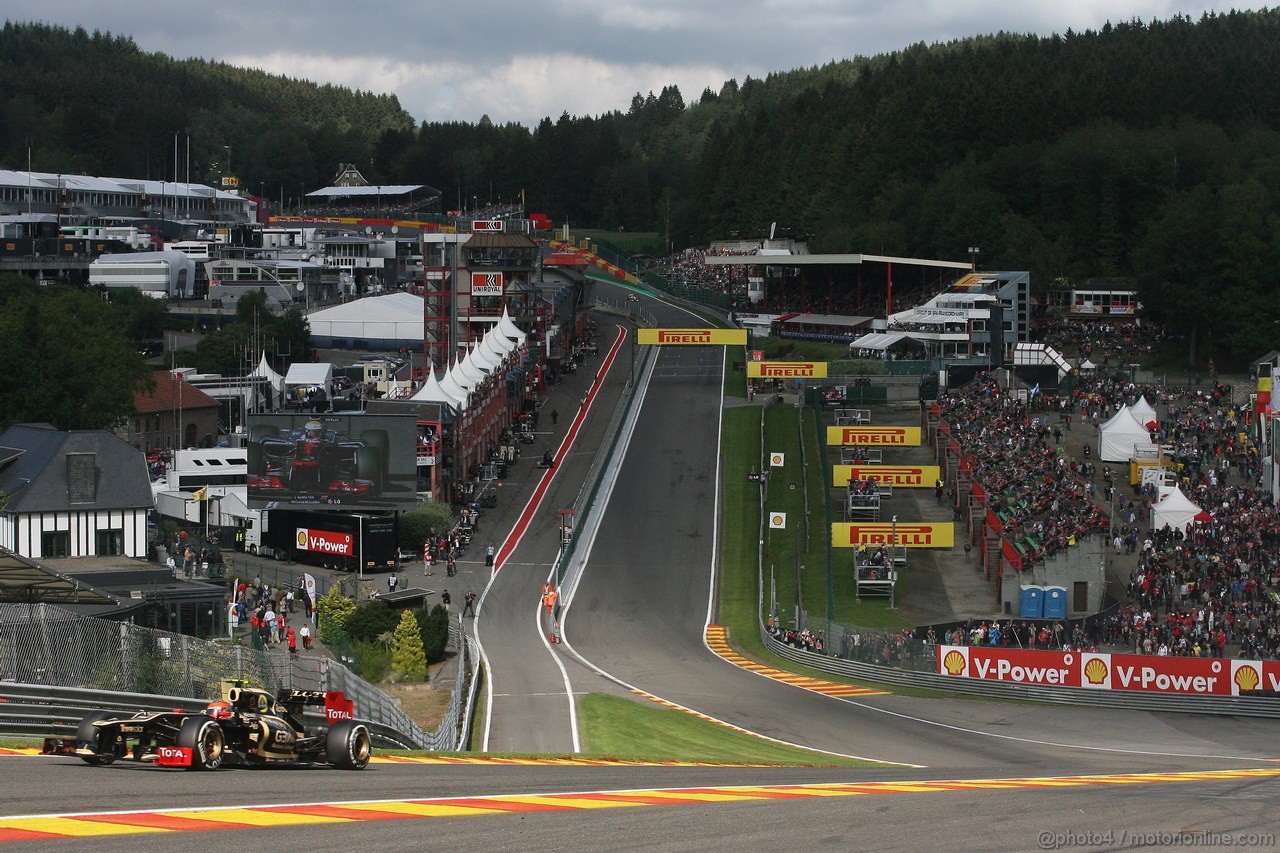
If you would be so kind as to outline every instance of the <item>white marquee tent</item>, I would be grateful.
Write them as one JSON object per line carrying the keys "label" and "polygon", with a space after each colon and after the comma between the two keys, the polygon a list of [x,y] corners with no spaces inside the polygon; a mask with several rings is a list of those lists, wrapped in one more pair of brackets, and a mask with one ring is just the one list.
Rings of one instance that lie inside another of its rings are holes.
{"label": "white marquee tent", "polygon": [[1135,404],[1130,407],[1131,413],[1138,422],[1140,424],[1145,426],[1154,423],[1158,423],[1158,417],[1155,410],[1146,399],[1143,395]]}
{"label": "white marquee tent", "polygon": [[421,348],[423,338],[424,298],[408,293],[399,292],[383,295],[366,297],[309,314],[308,319],[315,346],[322,348],[350,348],[376,350],[397,350],[403,347]]}
{"label": "white marquee tent", "polygon": [[1162,498],[1152,507],[1151,524],[1153,530],[1161,530],[1166,524],[1172,529],[1185,531],[1190,524],[1201,512],[1201,508],[1187,498],[1177,486],[1161,488]]}
{"label": "white marquee tent", "polygon": [[1134,448],[1137,443],[1150,443],[1150,434],[1133,416],[1128,406],[1122,406],[1118,412],[1100,427],[1099,444],[1099,459],[1106,462],[1128,462],[1134,455]]}

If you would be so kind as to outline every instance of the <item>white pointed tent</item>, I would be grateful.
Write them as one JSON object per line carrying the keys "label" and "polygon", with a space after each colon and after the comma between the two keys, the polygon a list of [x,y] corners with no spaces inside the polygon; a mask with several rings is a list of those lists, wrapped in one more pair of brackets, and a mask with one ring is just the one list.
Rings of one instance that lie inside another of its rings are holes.
{"label": "white pointed tent", "polygon": [[458,401],[459,410],[466,408],[470,393],[470,388],[459,384],[455,376],[456,362],[454,366],[439,380],[439,387],[448,396]]}
{"label": "white pointed tent", "polygon": [[434,369],[429,367],[427,371],[427,378],[423,385],[410,399],[419,402],[430,402],[443,404],[455,410],[461,409],[459,400],[446,393],[436,378]]}
{"label": "white pointed tent", "polygon": [[1122,406],[1118,412],[1100,427],[1099,444],[1099,459],[1106,462],[1128,462],[1134,455],[1134,446],[1139,443],[1150,443],[1150,434],[1134,417],[1127,406]]}
{"label": "white pointed tent", "polygon": [[1135,404],[1130,407],[1130,411],[1140,425],[1147,426],[1158,421],[1158,417],[1155,410],[1146,399],[1143,395]]}
{"label": "white pointed tent", "polygon": [[518,345],[522,345],[526,342],[527,335],[517,327],[511,319],[505,307],[496,328],[502,335],[515,341]]}
{"label": "white pointed tent", "polygon": [[1154,530],[1161,530],[1166,524],[1172,529],[1185,531],[1195,518],[1203,510],[1184,495],[1177,486],[1161,488],[1162,497],[1151,509],[1151,525]]}
{"label": "white pointed tent", "polygon": [[484,380],[485,374],[470,358],[470,351],[455,363],[454,370],[458,373],[455,377],[461,385],[473,389]]}
{"label": "white pointed tent", "polygon": [[477,346],[473,343],[470,347],[467,357],[467,361],[473,366],[477,368],[486,374],[491,373],[497,365],[496,361],[488,356]]}
{"label": "white pointed tent", "polygon": [[268,361],[264,352],[258,365],[249,376],[252,378],[264,378],[272,388],[278,393],[283,392],[285,385],[285,378],[272,369]]}
{"label": "white pointed tent", "polygon": [[505,361],[507,354],[513,347],[503,348],[501,344],[501,336],[491,328],[483,337],[477,348],[490,361],[499,366]]}

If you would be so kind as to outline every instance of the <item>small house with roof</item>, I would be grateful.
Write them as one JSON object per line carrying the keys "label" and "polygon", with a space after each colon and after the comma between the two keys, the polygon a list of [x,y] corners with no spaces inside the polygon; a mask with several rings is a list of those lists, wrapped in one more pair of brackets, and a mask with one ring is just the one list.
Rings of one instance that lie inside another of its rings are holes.
{"label": "small house with roof", "polygon": [[0,491],[4,494],[0,511],[0,546],[29,559],[81,556],[116,556],[145,557],[147,553],[147,523],[153,504],[148,467],[143,453],[106,430],[61,431],[48,424],[15,424],[0,434]]}

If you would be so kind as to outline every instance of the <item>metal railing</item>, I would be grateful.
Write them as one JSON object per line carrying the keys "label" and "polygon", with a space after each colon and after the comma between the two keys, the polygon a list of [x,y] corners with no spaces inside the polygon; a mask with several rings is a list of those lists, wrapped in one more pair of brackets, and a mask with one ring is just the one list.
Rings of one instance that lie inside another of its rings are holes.
{"label": "metal railing", "polygon": [[930,663],[928,671],[835,658],[791,646],[776,639],[761,625],[761,637],[770,652],[789,661],[836,675],[877,683],[927,689],[999,699],[1016,699],[1119,709],[1280,718],[1280,702],[1268,697],[1218,697],[1094,690],[1021,684],[942,675],[932,671],[932,659],[927,651],[915,661]]}
{"label": "metal railing", "polygon": [[[258,650],[227,640],[200,640],[189,636],[71,614],[45,605],[33,605],[29,619],[0,622],[0,696],[13,687],[48,691],[73,690],[106,708],[122,703],[138,711],[150,706],[133,697],[143,696],[163,707],[189,707],[201,706],[220,695],[222,680],[234,679],[275,692],[280,688],[341,690],[355,701],[359,718],[381,727],[387,741],[418,749],[449,750],[458,748],[461,736],[461,696],[475,679],[476,657],[473,644],[450,625],[450,638],[458,653],[458,676],[444,721],[434,732],[422,731],[391,697],[359,677],[339,661],[323,657],[295,655],[283,650]],[[54,734],[62,718],[54,713],[46,723]],[[0,713],[0,728],[13,721]],[[72,708],[82,712],[84,704]]]}

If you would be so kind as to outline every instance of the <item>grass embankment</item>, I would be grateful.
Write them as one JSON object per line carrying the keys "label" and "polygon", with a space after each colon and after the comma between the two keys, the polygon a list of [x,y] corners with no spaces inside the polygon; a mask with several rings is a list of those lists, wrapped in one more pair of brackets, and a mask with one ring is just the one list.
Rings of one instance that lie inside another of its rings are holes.
{"label": "grass embankment", "polygon": [[843,758],[783,745],[739,732],[727,727],[702,720],[682,711],[639,703],[626,698],[602,694],[588,694],[579,701],[580,723],[582,727],[584,755],[624,760],[839,766],[873,766],[872,762]]}

